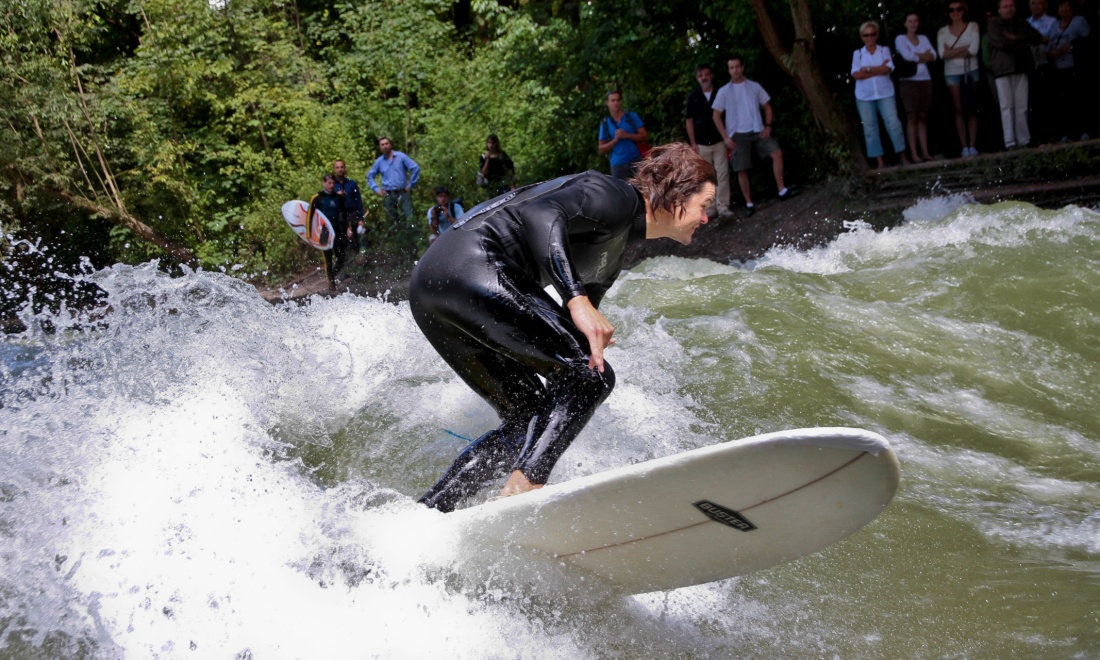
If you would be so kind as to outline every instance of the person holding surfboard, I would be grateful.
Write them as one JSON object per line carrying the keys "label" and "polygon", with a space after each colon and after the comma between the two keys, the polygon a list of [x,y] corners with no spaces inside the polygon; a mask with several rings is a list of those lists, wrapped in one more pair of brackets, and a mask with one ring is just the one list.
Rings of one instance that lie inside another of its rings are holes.
{"label": "person holding surfboard", "polygon": [[[619,274],[627,245],[634,240],[668,238],[687,245],[698,227],[708,221],[707,208],[713,203],[717,178],[714,168],[685,143],[656,147],[628,182],[593,171],[522,187],[473,208],[438,237],[435,248],[423,256],[411,275],[409,297],[412,316],[430,343],[459,376],[495,409],[503,423],[470,444],[419,502],[447,513],[491,480],[509,475],[499,495],[517,494],[544,486],[554,465],[615,386],[615,373],[604,358],[604,350],[613,343],[614,326],[598,311],[598,305]],[[561,304],[543,289],[552,285],[561,298]]]}
{"label": "person holding surfboard", "polygon": [[311,219],[315,210],[319,210],[328,218],[333,228],[335,237],[333,248],[323,251],[326,273],[331,288],[335,286],[335,278],[344,265],[345,251],[347,243],[345,238],[341,243],[341,238],[347,230],[346,224],[341,224],[340,218],[343,207],[343,198],[335,192],[336,181],[333,174],[325,174],[322,179],[323,189],[311,197],[306,217]]}

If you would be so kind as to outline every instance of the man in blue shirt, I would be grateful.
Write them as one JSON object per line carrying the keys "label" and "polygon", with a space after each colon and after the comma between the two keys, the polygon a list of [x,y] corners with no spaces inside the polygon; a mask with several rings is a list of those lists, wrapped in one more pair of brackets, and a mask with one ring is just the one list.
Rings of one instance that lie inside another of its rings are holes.
{"label": "man in blue shirt", "polygon": [[622,106],[622,95],[620,91],[615,90],[608,93],[606,99],[609,115],[601,121],[599,131],[599,143],[598,150],[600,154],[610,154],[611,176],[625,181],[633,175],[634,166],[643,159],[638,144],[648,141],[648,132],[639,116],[635,112],[623,111]]}
{"label": "man in blue shirt", "polygon": [[[391,141],[387,136],[379,139],[379,148],[383,154],[374,162],[367,175],[367,180],[371,190],[384,198],[384,206],[391,230],[397,234],[399,244],[404,243],[415,256],[417,250],[417,233],[420,227],[414,222],[411,195],[412,189],[418,181],[420,169],[419,165],[404,153],[393,149]],[[376,180],[379,176],[381,180],[381,186]]]}
{"label": "man in blue shirt", "polygon": [[[338,241],[342,241],[346,244],[350,242],[353,253],[358,252],[360,248],[357,229],[363,224],[364,210],[360,189],[356,181],[346,177],[346,163],[342,160],[335,160],[333,166],[333,172],[335,179],[334,191],[342,200],[341,220],[347,229],[345,239],[343,234],[336,237]],[[341,248],[340,263],[343,261],[343,248]]]}

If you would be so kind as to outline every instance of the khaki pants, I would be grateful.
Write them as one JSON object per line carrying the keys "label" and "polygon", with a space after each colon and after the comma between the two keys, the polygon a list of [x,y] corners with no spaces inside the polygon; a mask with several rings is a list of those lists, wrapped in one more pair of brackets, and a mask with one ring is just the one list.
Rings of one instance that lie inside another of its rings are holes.
{"label": "khaki pants", "polygon": [[1030,135],[1028,123],[1028,108],[1029,82],[1027,74],[1009,74],[995,79],[1000,109],[1005,148],[1027,147],[1030,140]]}
{"label": "khaki pants", "polygon": [[729,214],[730,189],[729,164],[726,145],[722,142],[718,142],[714,145],[698,145],[700,155],[715,168],[717,175],[717,187],[715,201],[708,210],[708,215],[721,214]]}

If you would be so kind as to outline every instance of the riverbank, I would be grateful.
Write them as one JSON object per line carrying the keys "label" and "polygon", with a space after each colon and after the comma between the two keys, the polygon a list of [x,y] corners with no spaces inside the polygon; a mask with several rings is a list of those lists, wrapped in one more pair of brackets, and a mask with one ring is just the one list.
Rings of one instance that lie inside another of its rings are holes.
{"label": "riverbank", "polygon": [[[763,199],[752,217],[743,219],[739,213],[729,220],[711,222],[699,228],[691,245],[684,246],[669,240],[644,241],[628,248],[625,266],[629,268],[650,257],[667,256],[709,259],[723,263],[741,262],[758,258],[773,248],[783,246],[803,250],[826,244],[845,231],[845,222],[862,221],[880,230],[903,222],[902,212],[920,199],[949,194],[964,194],[983,204],[1006,200],[1026,201],[1050,209],[1072,204],[1090,208],[1100,207],[1100,139],[1090,141],[989,154],[965,159],[940,159],[912,166],[872,170],[855,180],[836,179],[803,188],[800,195],[791,200]],[[397,301],[407,298],[407,281],[412,265],[385,256],[363,254],[352,256],[335,290],[329,289],[319,254],[316,266],[287,281],[270,286],[256,287],[267,301],[302,300],[314,295],[328,296],[349,293]]]}

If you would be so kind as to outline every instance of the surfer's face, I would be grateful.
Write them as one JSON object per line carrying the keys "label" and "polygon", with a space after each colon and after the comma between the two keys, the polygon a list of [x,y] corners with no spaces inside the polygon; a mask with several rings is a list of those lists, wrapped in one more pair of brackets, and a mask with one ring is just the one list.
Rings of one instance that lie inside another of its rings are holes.
{"label": "surfer's face", "polygon": [[713,203],[715,195],[715,185],[708,182],[697,192],[690,196],[684,204],[676,210],[671,221],[673,225],[670,229],[669,237],[685,245],[691,244],[694,232],[700,225],[708,222],[707,208]]}

